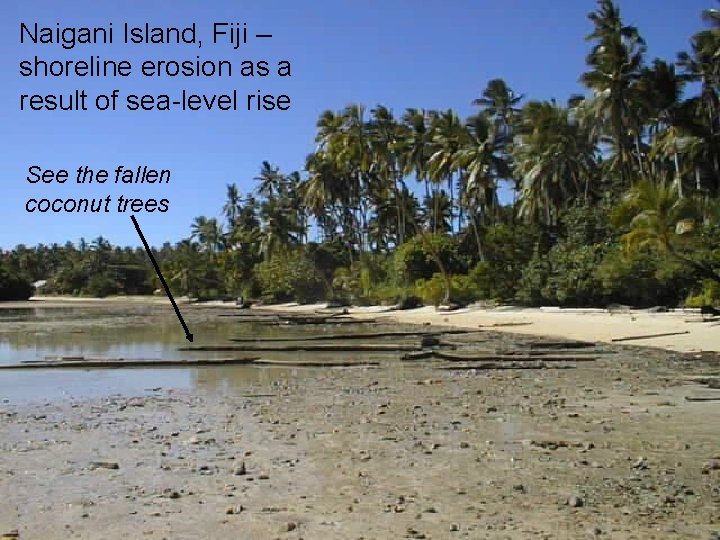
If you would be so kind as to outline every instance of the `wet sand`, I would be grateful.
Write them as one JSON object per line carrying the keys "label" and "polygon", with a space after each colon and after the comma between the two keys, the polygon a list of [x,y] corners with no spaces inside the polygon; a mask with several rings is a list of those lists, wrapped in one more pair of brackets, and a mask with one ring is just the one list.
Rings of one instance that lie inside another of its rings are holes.
{"label": "wet sand", "polygon": [[[263,375],[223,387],[212,368],[198,372],[210,382],[192,391],[163,387],[144,395],[0,405],[0,535],[17,528],[20,539],[211,538],[376,539],[397,538],[656,538],[709,539],[720,530],[720,401],[689,401],[685,398],[720,397],[720,391],[703,384],[720,378],[717,359],[626,347],[575,368],[507,371],[442,370],[427,362],[386,361],[377,368],[257,368]],[[185,310],[189,324],[210,316],[205,310]],[[491,335],[495,339],[511,341],[522,337]]]}

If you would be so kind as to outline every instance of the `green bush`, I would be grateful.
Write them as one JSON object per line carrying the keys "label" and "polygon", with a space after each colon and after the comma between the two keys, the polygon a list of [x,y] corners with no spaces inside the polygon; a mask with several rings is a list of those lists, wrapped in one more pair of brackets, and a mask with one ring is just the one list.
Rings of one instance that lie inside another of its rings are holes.
{"label": "green bush", "polygon": [[102,298],[118,292],[118,283],[105,274],[92,274],[88,279],[84,291],[88,296]]}
{"label": "green bush", "polygon": [[417,235],[396,249],[394,261],[396,275],[406,283],[413,283],[420,279],[430,279],[439,269],[433,250],[441,260],[446,270],[450,274],[464,273],[468,270],[464,260],[457,254],[457,244],[456,240],[446,235],[434,234],[429,234],[424,237]]}
{"label": "green bush", "polygon": [[0,300],[4,301],[17,300],[26,300],[32,296],[33,292],[33,288],[30,282],[26,279],[4,267],[0,266]]}
{"label": "green bush", "polygon": [[618,303],[642,307],[658,305],[676,306],[685,300],[695,280],[690,270],[675,262],[659,256],[656,252],[649,250],[628,254],[623,253],[620,246],[614,246],[604,258],[597,270],[597,276],[602,288],[602,293],[606,303]]}
{"label": "green bush", "polygon": [[[479,299],[478,288],[472,276],[468,275],[455,275],[450,278],[451,285],[450,290],[450,301],[463,305],[466,305],[478,299]],[[437,307],[442,303],[445,295],[445,281],[440,273],[436,273],[430,279],[424,280],[418,280],[415,285],[416,294],[422,299],[425,304]]]}
{"label": "green bush", "polygon": [[702,285],[702,289],[699,294],[689,295],[685,301],[685,307],[698,308],[709,305],[712,306],[716,306],[720,305],[720,283],[709,280],[705,280]]}
{"label": "green bush", "polygon": [[417,296],[419,296],[425,304],[436,306],[440,305],[445,295],[445,281],[440,274],[435,274],[429,279],[421,279],[416,281],[415,288]]}
{"label": "green bush", "polygon": [[279,302],[296,301],[300,303],[308,303],[322,299],[326,296],[324,281],[312,262],[305,257],[299,250],[278,255],[269,261],[259,263],[256,267],[256,273],[262,292],[262,299],[266,302]]}

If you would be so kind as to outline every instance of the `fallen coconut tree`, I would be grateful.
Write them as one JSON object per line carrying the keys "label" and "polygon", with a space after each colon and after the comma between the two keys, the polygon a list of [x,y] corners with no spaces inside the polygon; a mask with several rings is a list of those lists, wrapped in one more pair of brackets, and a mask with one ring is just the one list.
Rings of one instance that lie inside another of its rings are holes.
{"label": "fallen coconut tree", "polygon": [[209,352],[257,351],[270,352],[296,352],[300,351],[351,352],[393,352],[414,351],[421,350],[420,345],[406,344],[396,344],[392,343],[382,344],[333,344],[319,343],[315,344],[309,343],[307,344],[267,345],[255,345],[251,344],[239,345],[212,345],[181,347],[178,351]]}
{"label": "fallen coconut tree", "polygon": [[178,360],[148,359],[96,358],[85,358],[71,357],[67,359],[60,358],[55,360],[29,361],[17,364],[0,365],[0,369],[10,370],[21,369],[44,369],[57,368],[70,369],[125,368],[157,368],[215,366],[253,364],[260,357],[253,357],[222,359],[186,359]]}
{"label": "fallen coconut tree", "polygon": [[[535,360],[549,362],[563,362],[567,361],[582,362],[588,362],[597,360],[595,355],[558,355],[554,356],[546,355],[528,355],[524,356],[521,354],[497,354],[480,352],[464,354],[450,353],[440,350],[432,350],[429,357],[433,357],[449,361],[463,362],[472,361],[483,361],[506,362],[525,360]],[[418,359],[422,359],[417,357],[406,358],[407,360]]]}
{"label": "fallen coconut tree", "polygon": [[403,337],[415,337],[466,334],[477,332],[472,330],[448,330],[446,331],[404,331],[382,332],[366,332],[335,334],[322,334],[306,336],[287,337],[251,338],[231,338],[230,341],[241,343],[276,342],[299,341],[340,340],[377,339]]}

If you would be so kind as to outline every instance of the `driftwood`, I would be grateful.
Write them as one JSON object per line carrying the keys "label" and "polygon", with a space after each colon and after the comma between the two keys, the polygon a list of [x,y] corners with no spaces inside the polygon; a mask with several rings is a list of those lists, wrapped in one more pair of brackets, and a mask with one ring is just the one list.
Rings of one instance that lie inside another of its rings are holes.
{"label": "driftwood", "polygon": [[323,361],[313,360],[307,361],[268,359],[259,359],[253,362],[254,365],[284,366],[287,367],[374,367],[379,365],[379,362],[375,361],[366,362],[334,360]]}
{"label": "driftwood", "polygon": [[376,361],[332,360],[312,360],[306,361],[296,360],[265,359],[257,357],[222,359],[196,359],[174,360],[150,359],[122,359],[69,357],[52,360],[41,361],[35,360],[13,365],[0,365],[0,369],[47,369],[51,368],[70,369],[98,369],[141,368],[165,368],[240,365],[303,367],[373,367],[380,364]]}
{"label": "driftwood", "polygon": [[450,353],[438,350],[432,351],[433,356],[444,360],[460,362],[474,361],[509,362],[527,360],[532,361],[555,362],[563,362],[567,361],[578,362],[588,362],[597,360],[594,355],[572,355],[540,356],[542,355],[524,356],[521,354],[491,354],[474,353],[466,354]]}
{"label": "driftwood", "polygon": [[316,351],[343,352],[391,352],[414,351],[420,350],[419,345],[387,343],[383,344],[294,344],[270,346],[246,344],[244,345],[212,345],[180,347],[178,351],[213,352],[252,351],[277,352]]}
{"label": "driftwood", "polygon": [[540,349],[544,348],[551,349],[574,349],[591,348],[596,346],[596,344],[591,342],[579,341],[538,341],[529,343],[530,349]]}
{"label": "driftwood", "polygon": [[480,327],[495,327],[516,326],[520,326],[531,325],[534,323],[530,322],[506,322],[504,323],[495,323],[487,325],[477,325]]}
{"label": "driftwood", "polygon": [[491,362],[483,362],[475,364],[469,364],[458,366],[454,365],[446,366],[438,366],[437,369],[448,370],[526,370],[549,369],[575,369],[576,366],[569,364],[546,364],[543,362],[525,362],[521,363]]}
{"label": "driftwood", "polygon": [[691,332],[687,331],[682,331],[680,332],[673,332],[654,334],[645,335],[631,336],[619,338],[614,338],[610,341],[614,342],[618,342],[635,340],[652,339],[652,338],[670,336],[687,334]]}
{"label": "driftwood", "polygon": [[423,350],[419,351],[411,352],[405,354],[403,357],[403,360],[420,360],[432,358],[434,355],[434,351],[430,350]]}
{"label": "driftwood", "polygon": [[151,359],[128,359],[106,358],[79,358],[73,357],[68,360],[62,358],[54,360],[38,361],[30,361],[19,364],[0,365],[0,369],[36,369],[59,368],[70,369],[109,368],[164,368],[235,365],[252,364],[260,357],[221,359],[195,359],[173,360]]}
{"label": "driftwood", "polygon": [[324,334],[305,336],[274,337],[264,338],[260,337],[252,338],[231,338],[230,341],[241,343],[276,342],[330,340],[351,340],[384,338],[434,336],[445,334],[451,335],[475,332],[471,330],[428,331],[418,331],[371,332],[357,333],[331,334]]}

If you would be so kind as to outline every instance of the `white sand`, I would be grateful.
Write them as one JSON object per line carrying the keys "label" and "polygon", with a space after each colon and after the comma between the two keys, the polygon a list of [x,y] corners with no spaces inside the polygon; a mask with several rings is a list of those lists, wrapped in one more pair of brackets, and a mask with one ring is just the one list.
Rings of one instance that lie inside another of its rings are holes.
{"label": "white sand", "polygon": [[[638,310],[610,313],[605,310],[591,309],[523,308],[501,307],[491,309],[472,307],[452,312],[440,312],[431,306],[412,310],[387,312],[387,307],[374,306],[349,308],[350,314],[358,318],[369,318],[386,317],[401,323],[433,324],[472,328],[485,328],[492,330],[529,335],[549,336],[567,339],[611,343],[613,339],[638,336],[685,332],[684,334],[625,341],[621,344],[655,347],[681,352],[720,351],[720,322],[702,322],[702,317],[695,311],[677,311],[665,313],[650,313]],[[263,306],[262,309],[272,309],[286,311],[311,312],[324,309],[324,304],[307,305],[283,304],[274,306]]]}

